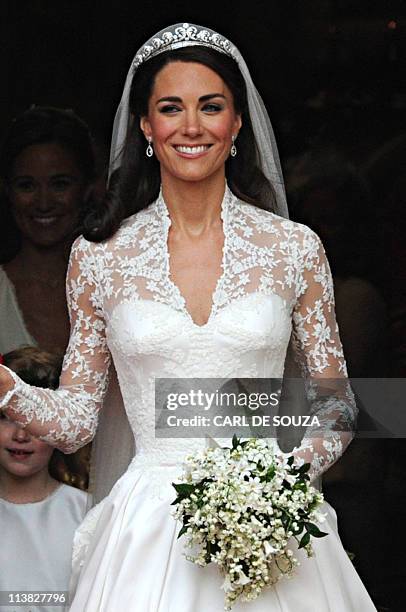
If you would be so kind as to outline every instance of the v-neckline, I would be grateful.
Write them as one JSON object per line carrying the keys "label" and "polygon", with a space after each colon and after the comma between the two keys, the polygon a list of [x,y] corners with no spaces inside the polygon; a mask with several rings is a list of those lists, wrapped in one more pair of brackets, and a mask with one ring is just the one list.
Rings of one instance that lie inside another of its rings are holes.
{"label": "v-neckline", "polygon": [[222,250],[221,271],[211,296],[211,305],[209,315],[207,321],[201,325],[195,322],[186,305],[186,300],[178,286],[171,277],[170,262],[170,255],[168,243],[169,231],[171,224],[171,218],[161,190],[158,199],[158,205],[162,212],[163,234],[163,241],[162,245],[165,270],[166,281],[171,290],[171,293],[178,309],[182,311],[192,325],[198,329],[203,329],[209,326],[217,311],[217,297],[224,283],[226,272],[226,264],[229,247],[229,211],[231,202],[236,198],[226,183],[224,195],[221,204],[221,219],[223,223],[223,228],[224,240]]}

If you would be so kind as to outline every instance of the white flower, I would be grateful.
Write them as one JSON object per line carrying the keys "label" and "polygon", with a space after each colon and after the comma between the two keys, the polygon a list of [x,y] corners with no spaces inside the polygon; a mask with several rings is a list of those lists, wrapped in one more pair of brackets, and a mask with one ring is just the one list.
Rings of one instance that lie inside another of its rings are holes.
{"label": "white flower", "polygon": [[297,476],[293,474],[286,474],[284,478],[289,484],[293,486],[296,482],[297,478]]}
{"label": "white flower", "polygon": [[250,577],[249,579],[241,569],[239,572],[239,578],[236,582],[236,584],[243,585],[245,585],[251,582]]}
{"label": "white flower", "polygon": [[226,592],[232,591],[235,589],[233,589],[228,573],[225,577],[223,584],[221,585],[221,589],[222,589]]}
{"label": "white flower", "polygon": [[323,513],[319,511],[313,511],[312,516],[314,521],[321,523],[325,522],[327,515],[327,513]]}
{"label": "white flower", "polygon": [[274,554],[278,552],[278,550],[272,546],[269,542],[270,541],[264,541],[263,545],[264,547],[265,554],[268,556]]}
{"label": "white flower", "polygon": [[[309,485],[302,475],[293,473],[298,464],[291,466],[288,461],[291,455],[274,452],[273,448],[267,441],[253,439],[235,448],[207,448],[186,459],[183,479],[191,486],[190,493],[177,504],[175,517],[183,523],[187,517],[189,525],[186,531],[186,546],[191,554],[186,555],[187,559],[202,567],[213,561],[224,575],[225,606],[229,611],[237,600],[250,601],[256,598],[264,588],[276,583],[282,576],[290,577],[298,563],[287,544],[293,534],[304,520],[322,522],[324,515],[317,511],[324,497]],[[208,544],[215,545],[210,561],[206,560]],[[290,518],[290,526],[286,528],[283,518],[287,514]],[[301,489],[291,488],[297,482],[301,483]],[[304,550],[311,555],[310,543]],[[314,508],[310,513],[309,506]]]}

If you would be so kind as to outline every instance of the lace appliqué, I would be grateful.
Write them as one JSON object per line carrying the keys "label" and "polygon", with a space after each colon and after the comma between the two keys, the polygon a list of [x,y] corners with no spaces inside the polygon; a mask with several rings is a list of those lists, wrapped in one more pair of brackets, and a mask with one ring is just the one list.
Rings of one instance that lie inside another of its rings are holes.
{"label": "lace appliqu\u00e9", "polygon": [[[19,381],[3,402],[10,417],[28,426],[31,433],[66,451],[72,451],[91,440],[97,426],[98,414],[106,387],[111,352],[113,356],[129,420],[135,436],[137,449],[145,453],[157,447],[154,429],[154,377],[281,377],[291,336],[304,378],[317,381],[346,379],[345,363],[335,317],[332,279],[325,253],[318,237],[308,228],[240,201],[227,188],[222,205],[224,240],[223,269],[212,298],[212,311],[207,324],[201,327],[194,324],[179,290],[170,279],[167,240],[170,223],[168,211],[162,197],[142,211],[128,218],[114,236],[99,245],[79,238],[72,248],[67,283],[67,290],[72,329],[69,346],[64,362],[60,388],[56,391],[34,388]],[[324,435],[309,429],[295,453],[300,461],[311,461],[313,475],[318,475],[336,460],[351,440],[355,408],[349,392],[310,394],[311,410],[318,415]],[[166,441],[160,440],[162,451]]]}

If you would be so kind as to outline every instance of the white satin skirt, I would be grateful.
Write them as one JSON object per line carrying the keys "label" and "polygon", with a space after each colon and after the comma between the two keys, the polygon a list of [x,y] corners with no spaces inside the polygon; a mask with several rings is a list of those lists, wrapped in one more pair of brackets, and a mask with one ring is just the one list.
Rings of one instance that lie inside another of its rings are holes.
{"label": "white satin skirt", "polygon": [[[116,484],[108,497],[90,511],[75,535],[70,612],[222,612],[224,608],[224,592],[221,588],[223,580],[217,567],[212,564],[204,568],[195,565],[184,557],[183,539],[176,539],[180,526],[171,515],[174,507],[170,505],[176,495],[171,483],[179,477],[181,470],[179,466],[140,466],[134,460],[129,469]],[[293,578],[281,580],[277,585],[266,590],[253,602],[235,604],[232,612],[372,612],[376,609],[346,553],[338,536],[336,514],[330,505],[325,503],[322,511],[328,514],[322,529],[330,534],[322,539],[313,539],[314,557],[308,558],[305,552],[292,548],[300,563]]]}

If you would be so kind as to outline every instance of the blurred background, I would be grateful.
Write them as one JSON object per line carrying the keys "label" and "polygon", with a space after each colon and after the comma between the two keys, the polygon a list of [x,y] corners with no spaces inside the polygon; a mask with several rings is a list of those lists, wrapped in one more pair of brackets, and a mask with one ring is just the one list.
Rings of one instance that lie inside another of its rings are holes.
{"label": "blurred background", "polygon": [[402,0],[268,0],[252,2],[194,3],[185,1],[161,2],[146,2],[122,0],[99,3],[73,0],[33,0],[19,3],[1,0],[2,74],[1,121],[6,123],[19,111],[34,103],[72,107],[92,125],[97,134],[108,142],[112,120],[127,70],[135,51],[148,37],[164,26],[179,21],[195,21],[219,30],[236,43],[247,60],[259,89],[268,105],[277,130],[283,159],[302,152],[323,132],[326,138],[334,138],[357,161],[384,141],[399,133],[406,112],[405,45],[406,3]]}
{"label": "blurred background", "polygon": [[[95,138],[101,176],[108,154],[110,133],[125,77],[135,51],[150,36],[168,24],[189,21],[212,27],[231,39],[241,49],[269,111],[279,144],[292,217],[311,226],[321,236],[330,261],[335,282],[337,313],[350,374],[354,377],[406,377],[406,97],[406,2],[401,0],[277,0],[212,3],[106,0],[102,3],[67,0],[32,0],[18,3],[2,0],[0,27],[2,46],[1,61],[0,137],[13,117],[34,104],[71,108],[88,122]],[[405,506],[404,468],[406,457],[404,440],[358,440],[325,478],[325,494],[337,510],[341,535],[346,549],[354,555],[354,563],[380,610],[404,610],[406,570],[403,559]]]}

